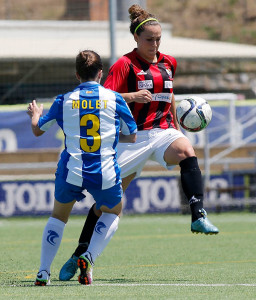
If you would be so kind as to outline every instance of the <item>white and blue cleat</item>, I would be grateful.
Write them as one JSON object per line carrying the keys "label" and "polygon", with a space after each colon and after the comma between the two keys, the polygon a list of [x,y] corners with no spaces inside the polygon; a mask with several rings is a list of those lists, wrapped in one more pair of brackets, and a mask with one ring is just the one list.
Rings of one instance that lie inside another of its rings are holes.
{"label": "white and blue cleat", "polygon": [[50,285],[50,272],[49,274],[46,270],[42,270],[38,272],[37,275],[36,279],[34,283],[37,286],[43,286]]}

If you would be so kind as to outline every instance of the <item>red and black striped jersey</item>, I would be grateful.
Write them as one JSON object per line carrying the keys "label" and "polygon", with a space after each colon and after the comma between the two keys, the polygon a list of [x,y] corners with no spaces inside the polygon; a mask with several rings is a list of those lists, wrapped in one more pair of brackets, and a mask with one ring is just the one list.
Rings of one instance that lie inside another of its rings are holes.
{"label": "red and black striped jersey", "polygon": [[177,63],[175,58],[171,56],[163,54],[159,52],[157,54],[158,59],[156,63],[149,63],[137,54],[136,49],[133,50],[133,51],[123,56],[110,68],[104,87],[122,93],[135,92],[145,88],[151,92],[153,100],[149,103],[141,103],[133,102],[129,103],[129,106],[137,124],[138,130],[148,130],[154,128],[159,128],[166,129],[170,127],[175,127],[173,123],[173,117],[170,111],[173,88],[173,79],[176,69]]}

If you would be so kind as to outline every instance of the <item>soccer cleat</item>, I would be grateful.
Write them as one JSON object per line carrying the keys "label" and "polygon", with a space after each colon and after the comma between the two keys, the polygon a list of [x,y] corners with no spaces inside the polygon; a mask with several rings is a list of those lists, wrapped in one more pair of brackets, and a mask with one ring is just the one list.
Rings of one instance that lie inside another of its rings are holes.
{"label": "soccer cleat", "polygon": [[38,272],[37,275],[36,279],[34,284],[37,286],[43,286],[50,285],[50,275],[46,270],[42,270]]}
{"label": "soccer cleat", "polygon": [[80,268],[80,272],[81,272],[79,276],[78,277],[78,282],[81,284],[85,285],[89,285],[91,284],[93,279],[92,275],[93,265],[90,261],[88,257],[85,255],[86,256],[81,255],[78,260],[78,267]]}
{"label": "soccer cleat", "polygon": [[218,228],[211,223],[207,217],[207,214],[205,210],[203,209],[202,209],[199,211],[202,215],[202,217],[195,221],[191,223],[191,231],[194,233],[214,234],[218,234],[219,232]]}
{"label": "soccer cleat", "polygon": [[62,267],[59,274],[59,280],[64,281],[68,281],[73,278],[77,271],[78,267],[77,263],[78,259],[78,257],[74,255],[72,255],[69,259]]}

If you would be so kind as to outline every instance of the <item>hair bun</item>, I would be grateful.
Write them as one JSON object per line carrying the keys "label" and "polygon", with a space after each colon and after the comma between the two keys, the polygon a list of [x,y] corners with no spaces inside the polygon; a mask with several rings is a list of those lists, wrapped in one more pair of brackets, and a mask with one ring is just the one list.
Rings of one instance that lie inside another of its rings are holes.
{"label": "hair bun", "polygon": [[131,6],[128,11],[130,15],[130,20],[132,21],[139,17],[140,16],[145,14],[146,13],[147,15],[147,12],[141,7],[137,4],[135,4]]}

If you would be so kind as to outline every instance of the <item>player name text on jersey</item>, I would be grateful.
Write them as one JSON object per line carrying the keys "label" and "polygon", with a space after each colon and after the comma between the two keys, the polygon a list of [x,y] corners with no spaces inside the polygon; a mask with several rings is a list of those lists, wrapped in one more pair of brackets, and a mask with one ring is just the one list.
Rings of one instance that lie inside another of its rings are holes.
{"label": "player name text on jersey", "polygon": [[107,108],[107,104],[108,100],[95,100],[97,101],[89,100],[72,100],[72,109],[81,109],[79,108],[86,109],[105,109]]}

